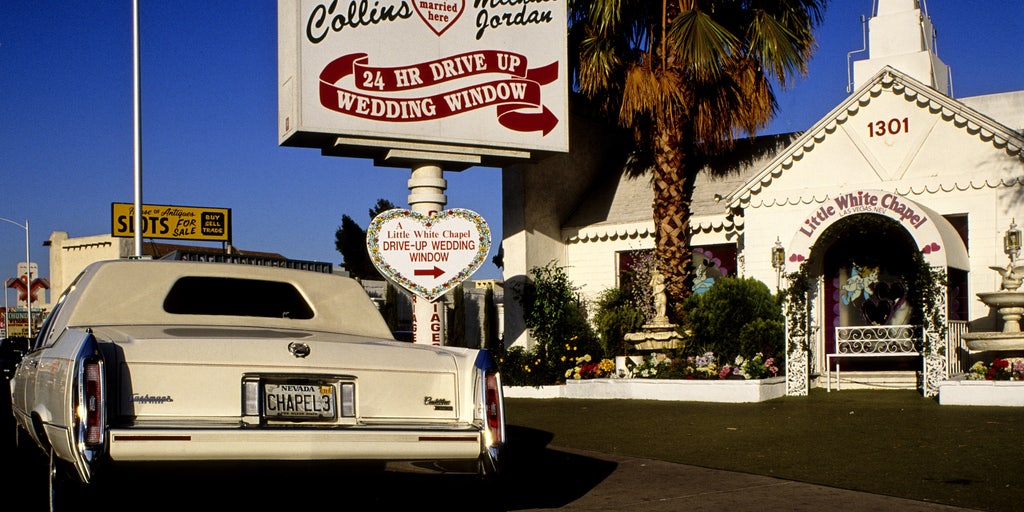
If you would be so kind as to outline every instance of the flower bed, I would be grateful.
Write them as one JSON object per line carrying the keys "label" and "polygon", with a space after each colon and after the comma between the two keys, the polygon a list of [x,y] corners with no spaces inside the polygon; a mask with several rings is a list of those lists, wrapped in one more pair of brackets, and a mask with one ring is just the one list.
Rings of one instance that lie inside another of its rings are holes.
{"label": "flower bed", "polygon": [[[564,373],[564,379],[552,384],[509,379],[505,381],[505,396],[512,398],[569,398],[670,400],[674,401],[759,402],[783,396],[786,390],[785,377],[780,376],[773,358],[765,358],[759,353],[750,358],[736,357],[732,363],[721,364],[713,353],[707,352],[699,356],[673,357],[658,352],[645,355],[617,356],[615,361],[608,359],[595,360],[588,353],[568,360],[573,364]],[[541,364],[540,358],[525,362],[536,366]],[[567,345],[567,351],[574,352],[572,345]]]}
{"label": "flower bed", "polygon": [[766,401],[784,396],[786,389],[785,377],[772,377],[763,379],[718,379],[714,380],[684,379],[605,378],[576,380],[571,380],[561,385],[531,387],[527,386],[508,386],[503,389],[506,398],[564,398],[587,399],[643,399],[656,400],[742,403]]}
{"label": "flower bed", "polygon": [[976,362],[969,370],[965,377],[970,380],[1011,381],[1024,381],[1024,358],[1019,357],[1011,358],[1005,358],[995,357],[990,364],[980,361]]}
{"label": "flower bed", "polygon": [[1020,407],[1024,406],[1024,357],[1007,358],[995,357],[991,363],[977,362],[964,374],[939,383],[939,403],[944,405],[1005,406]]}

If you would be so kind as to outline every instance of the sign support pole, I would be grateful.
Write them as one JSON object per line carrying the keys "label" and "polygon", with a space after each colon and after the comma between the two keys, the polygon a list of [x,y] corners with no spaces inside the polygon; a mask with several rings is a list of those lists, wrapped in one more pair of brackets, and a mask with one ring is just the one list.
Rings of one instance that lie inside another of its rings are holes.
{"label": "sign support pole", "polygon": [[[430,215],[443,210],[447,202],[445,192],[447,184],[441,166],[434,164],[421,164],[413,167],[408,184],[410,192],[408,199],[411,211],[425,215]],[[429,301],[413,294],[413,341],[418,344],[443,345],[445,338],[445,309],[443,296],[434,301]]]}

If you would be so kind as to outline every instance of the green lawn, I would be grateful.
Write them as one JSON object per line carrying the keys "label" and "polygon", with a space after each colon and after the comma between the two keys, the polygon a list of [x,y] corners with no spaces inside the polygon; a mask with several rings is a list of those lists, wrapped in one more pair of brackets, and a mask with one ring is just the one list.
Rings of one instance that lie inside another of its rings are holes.
{"label": "green lawn", "polygon": [[772,476],[785,479],[992,511],[1024,511],[1024,408],[944,406],[913,391],[848,390],[828,392],[815,388],[808,397],[784,397],[766,402],[746,404],[636,400],[507,399],[507,424],[550,433],[550,445],[658,459],[672,462]]}

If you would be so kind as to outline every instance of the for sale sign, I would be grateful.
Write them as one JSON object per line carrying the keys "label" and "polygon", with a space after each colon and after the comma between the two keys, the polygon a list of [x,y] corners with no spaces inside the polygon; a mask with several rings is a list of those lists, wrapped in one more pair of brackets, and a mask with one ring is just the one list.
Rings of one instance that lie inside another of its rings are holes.
{"label": "for sale sign", "polygon": [[478,213],[465,209],[451,209],[427,215],[403,209],[394,209],[382,213],[373,219],[367,231],[367,247],[374,265],[387,277],[416,295],[432,302],[472,275],[483,263],[491,247],[490,230],[485,220]]}
{"label": "for sale sign", "polygon": [[[162,205],[143,205],[141,214],[142,236],[148,238],[230,242],[230,208],[216,208]],[[134,205],[129,203],[112,203],[112,237],[134,237]]]}
{"label": "for sale sign", "polygon": [[566,0],[279,0],[279,144],[336,150],[339,136],[365,151],[366,146],[390,149],[413,143],[477,154],[500,156],[515,151],[568,152],[566,44]]}

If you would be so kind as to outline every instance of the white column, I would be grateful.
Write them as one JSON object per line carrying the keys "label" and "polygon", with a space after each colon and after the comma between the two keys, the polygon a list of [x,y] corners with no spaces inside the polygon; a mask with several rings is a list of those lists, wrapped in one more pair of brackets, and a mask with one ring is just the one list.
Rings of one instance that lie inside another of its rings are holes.
{"label": "white column", "polygon": [[[441,167],[435,164],[424,164],[413,168],[408,185],[410,192],[408,199],[410,209],[414,212],[426,215],[442,211],[447,203],[447,198],[445,194],[446,184]],[[445,313],[443,296],[432,302],[415,295],[413,295],[413,339],[416,344],[443,345],[445,340],[444,317]]]}

